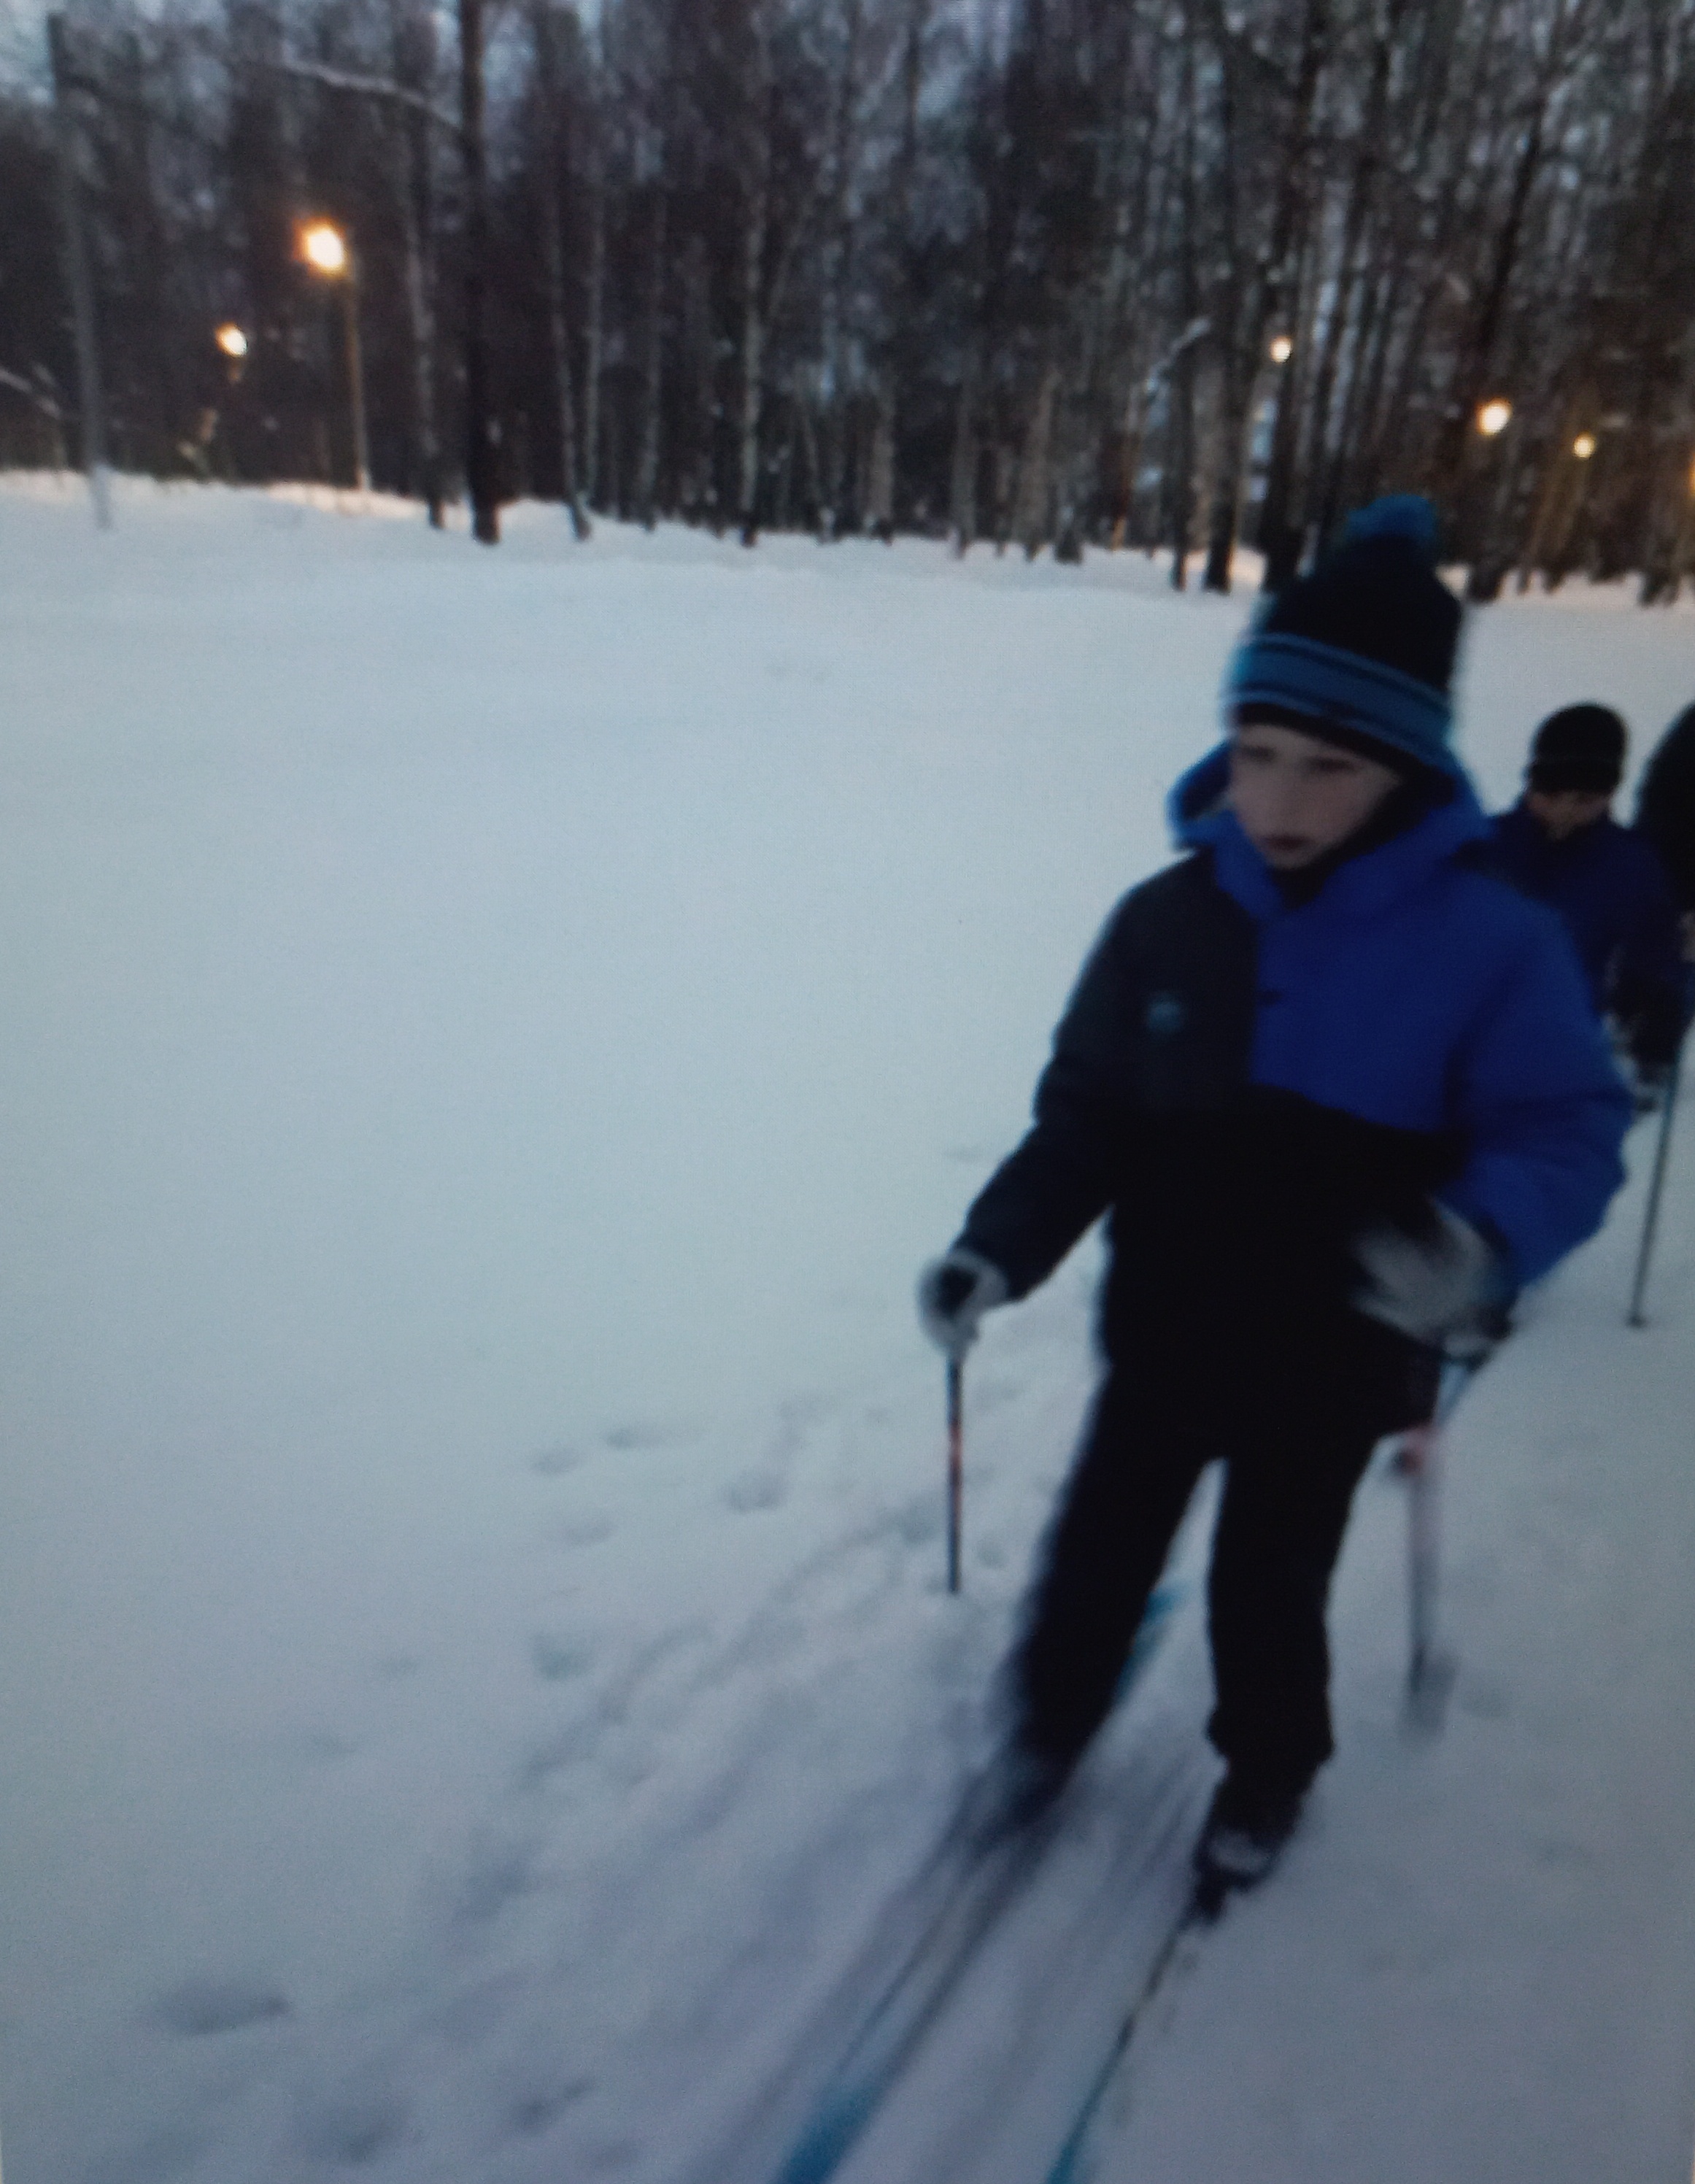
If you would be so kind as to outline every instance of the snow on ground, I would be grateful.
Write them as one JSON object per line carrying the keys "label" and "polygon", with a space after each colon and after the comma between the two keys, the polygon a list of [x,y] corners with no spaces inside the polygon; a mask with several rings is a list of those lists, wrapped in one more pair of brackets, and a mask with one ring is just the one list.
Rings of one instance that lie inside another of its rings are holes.
{"label": "snow on ground", "polygon": [[[912,1279],[1021,1125],[1054,1015],[1111,901],[1164,856],[1163,790],[1211,738],[1217,681],[1248,599],[1174,599],[1141,558],[1092,556],[1079,571],[939,550],[600,531],[579,549],[554,510],[513,510],[498,554],[371,504],[125,485],[105,538],[68,481],[0,479],[0,871],[5,1499],[0,1513],[0,2115],[12,2184],[287,2184],[357,2169],[408,2184],[674,2180],[757,2085],[928,1840],[982,1732],[982,1701],[1088,1389],[1090,1245],[986,1340],[971,1368],[966,1596],[943,1592],[939,1374],[911,1324]],[[1337,1601],[1344,1748],[1286,1877],[1184,1969],[1111,2106],[1103,2176],[1681,2177],[1695,2126],[1690,1658],[1692,1195],[1675,1163],[1650,1331],[1618,1328],[1642,1178],[1477,1390],[1455,1440],[1450,1617],[1464,1663],[1446,1739],[1414,1749],[1396,1734],[1399,1497],[1369,1483]],[[1581,593],[1506,603],[1475,621],[1464,681],[1464,745],[1487,795],[1505,800],[1540,715],[1584,695],[1620,704],[1644,749],[1689,694],[1695,619]]]}

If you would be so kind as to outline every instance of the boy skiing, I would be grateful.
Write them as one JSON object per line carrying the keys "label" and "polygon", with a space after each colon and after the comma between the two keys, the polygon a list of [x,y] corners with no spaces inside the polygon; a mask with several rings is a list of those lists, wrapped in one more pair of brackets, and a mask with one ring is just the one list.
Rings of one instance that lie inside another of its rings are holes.
{"label": "boy skiing", "polygon": [[1144,1607],[1202,1468],[1217,1456],[1227,1462],[1208,1585],[1216,1702],[1207,1734],[1227,1763],[1195,1855],[1208,1887],[1250,1886],[1271,1866],[1331,1745],[1324,1608],[1353,1491],[1376,1440],[1428,1415],[1442,1349],[1476,1355],[1503,1305],[1597,1227],[1621,1175],[1617,1152],[1631,1111],[1558,921],[1477,866],[1489,826],[1447,742],[1459,606],[1435,574],[1433,512],[1404,496],[1357,515],[1339,552],[1282,593],[1235,657],[1226,694],[1228,741],[1178,783],[1171,811],[1185,857],[1131,892],[1111,916],[1059,1025],[1028,1134],[974,1201],[957,1242],[920,1278],[923,1323],[945,1351],[962,1357],[987,1310],[1034,1290],[1104,1212],[1111,1254],[1098,1316],[1106,1369],[1010,1662],[1009,1815],[1029,1817],[1056,1796],[1107,1713]]}
{"label": "boy skiing", "polygon": [[1496,848],[1503,866],[1517,886],[1559,912],[1578,950],[1596,1009],[1619,1024],[1647,1106],[1666,1083],[1681,1038],[1687,1005],[1676,909],[1662,861],[1647,839],[1615,824],[1610,810],[1623,771],[1628,733],[1621,718],[1609,708],[1587,703],[1565,707],[1546,719],[1535,733],[1521,800],[1493,821]]}

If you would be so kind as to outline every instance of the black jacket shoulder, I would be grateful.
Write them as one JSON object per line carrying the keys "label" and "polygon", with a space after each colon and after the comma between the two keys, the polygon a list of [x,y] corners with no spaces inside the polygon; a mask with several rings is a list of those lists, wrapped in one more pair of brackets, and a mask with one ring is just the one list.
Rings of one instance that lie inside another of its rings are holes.
{"label": "black jacket shoulder", "polygon": [[1069,1056],[1107,1069],[1119,1092],[1146,1112],[1214,1108],[1233,1102],[1246,1078],[1254,1007],[1257,938],[1252,918],[1214,881],[1210,853],[1202,850],[1159,872],[1126,894],[1111,915],[1055,1037],[1056,1060]]}

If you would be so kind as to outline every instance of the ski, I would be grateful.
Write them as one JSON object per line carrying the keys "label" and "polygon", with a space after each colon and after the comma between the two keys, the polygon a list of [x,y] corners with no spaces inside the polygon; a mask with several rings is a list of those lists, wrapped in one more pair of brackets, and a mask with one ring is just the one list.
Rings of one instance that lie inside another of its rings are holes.
{"label": "ski", "polygon": [[[992,1766],[969,1786],[948,1829],[924,1866],[889,1907],[872,1944],[829,2010],[835,2059],[815,2088],[807,2115],[778,2164],[758,2171],[763,2184],[825,2184],[837,2172],[954,1992],[979,1947],[1032,1875],[1058,1824],[1063,1802],[1023,1820],[996,1814],[1006,1786],[1003,1772]],[[1119,1687],[1120,1699],[1151,1665],[1191,1587],[1183,1577],[1163,1580],[1151,1598]]]}
{"label": "ski", "polygon": [[1048,2174],[1045,2184],[1085,2184],[1093,2167],[1090,2148],[1096,2120],[1146,2013],[1158,1996],[1188,1937],[1218,1923],[1231,1892],[1228,1885],[1215,1875],[1197,1878],[1183,1907],[1171,1924],[1130,2003],[1122,2015],[1109,2050],[1078,2110],[1070,2130]]}
{"label": "ski", "polygon": [[959,1983],[982,1940],[1007,1906],[1038,1858],[1046,1830],[1039,1826],[1009,1835],[980,1852],[867,2013],[815,2103],[811,2114],[772,2180],[772,2184],[827,2184],[852,2148],[916,2047]]}

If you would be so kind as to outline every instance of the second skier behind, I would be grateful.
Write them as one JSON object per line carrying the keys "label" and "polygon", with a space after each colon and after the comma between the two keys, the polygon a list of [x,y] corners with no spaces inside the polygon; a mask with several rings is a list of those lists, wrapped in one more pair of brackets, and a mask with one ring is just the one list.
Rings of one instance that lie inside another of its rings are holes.
{"label": "second skier behind", "polygon": [[1284,590],[1235,655],[1225,694],[1227,740],[1179,782],[1170,805],[1183,858],[1133,890],[1112,913],[1059,1023],[1028,1133],[972,1205],[956,1244],[920,1278],[920,1316],[944,1351],[962,1357],[987,1310],[1031,1292],[1104,1212],[1110,1253],[1097,1323],[1106,1370],[1042,1554],[1009,1670],[1008,1816],[1028,1819],[1056,1797],[1109,1711],[1142,1613],[1202,1467],[1225,1459],[1207,1592],[1216,1701],[1207,1732],[1225,1764],[1195,1857],[1209,1887],[1250,1886],[1267,1871],[1296,1823],[1311,1780],[1332,1752],[1326,1602],[1354,1490],[1376,1441],[1428,1416],[1442,1351],[1477,1356],[1511,1297],[1597,1228],[1622,1175],[1618,1152],[1631,1111],[1559,921],[1486,869],[1490,826],[1449,744],[1459,605],[1434,571],[1434,511],[1405,495],[1363,510],[1329,560]]}
{"label": "second skier behind", "polygon": [[1559,913],[1573,936],[1597,1011],[1613,1020],[1631,1058],[1642,1106],[1653,1106],[1668,1082],[1684,1030],[1687,983],[1675,902],[1662,859],[1642,833],[1620,827],[1611,816],[1611,805],[1623,773],[1628,733],[1619,714],[1596,703],[1565,706],[1542,722],[1533,738],[1521,800],[1493,820],[1497,855],[1517,885]]}

